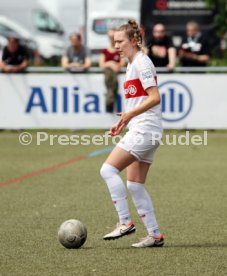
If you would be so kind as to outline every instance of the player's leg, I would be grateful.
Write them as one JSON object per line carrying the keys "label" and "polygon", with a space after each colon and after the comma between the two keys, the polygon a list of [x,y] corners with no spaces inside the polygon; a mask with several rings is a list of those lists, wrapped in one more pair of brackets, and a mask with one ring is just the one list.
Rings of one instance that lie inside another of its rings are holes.
{"label": "player's leg", "polygon": [[[154,212],[153,204],[151,199],[145,188],[145,182],[146,178],[150,165],[149,163],[134,161],[127,169],[127,185],[128,189],[130,192],[134,203],[137,209],[139,215],[142,219],[146,228],[147,228],[148,234],[159,235],[158,226],[156,218]],[[157,234],[156,233],[157,230]]]}
{"label": "player's leg", "polygon": [[138,213],[142,220],[148,232],[148,236],[140,242],[131,246],[137,247],[160,246],[164,245],[164,240],[159,230],[158,224],[155,215],[152,201],[148,193],[145,188],[145,184],[146,178],[150,165],[149,163],[135,161],[127,167],[127,187],[130,192]]}
{"label": "player's leg", "polygon": [[103,237],[107,240],[110,239],[116,239],[120,237],[131,233],[135,231],[135,227],[131,220],[128,205],[126,188],[119,174],[120,172],[130,164],[135,161],[135,157],[125,150],[117,146],[116,146],[107,159],[103,165],[100,171],[102,177],[106,183],[110,193],[113,202],[117,211],[119,219],[119,223],[115,230],[108,234]]}
{"label": "player's leg", "polygon": [[148,172],[151,165],[150,163],[142,162],[136,160],[127,167],[127,180],[130,181],[141,183],[145,183],[147,175]]}

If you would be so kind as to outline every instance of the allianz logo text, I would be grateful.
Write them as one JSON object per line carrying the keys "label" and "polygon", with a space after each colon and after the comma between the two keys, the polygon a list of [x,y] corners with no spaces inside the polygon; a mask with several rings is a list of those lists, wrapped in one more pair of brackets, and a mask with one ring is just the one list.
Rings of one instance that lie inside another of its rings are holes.
{"label": "allianz logo text", "polygon": [[193,102],[193,100],[192,95],[188,87],[184,84],[180,82],[176,81],[166,81],[159,86],[159,89],[161,96],[162,114],[163,120],[170,122],[179,121],[185,118],[190,112],[192,108]]}
{"label": "allianz logo text", "polygon": [[[25,105],[25,113],[40,112],[45,114],[76,113],[105,113],[105,93],[84,91],[78,86],[62,86],[64,87],[53,86],[46,88],[39,86],[31,86]],[[175,81],[168,81],[160,84],[159,89],[161,96],[161,101],[163,120],[171,122],[182,120],[189,114],[192,108],[193,101],[191,93],[189,89],[185,84]],[[116,112],[121,112],[123,103],[122,95],[118,94],[117,97],[117,101]],[[130,84],[126,91],[132,95],[136,93],[136,87]]]}
{"label": "allianz logo text", "polygon": [[[103,97],[100,94],[93,92],[82,91],[79,86],[69,87],[60,87],[52,86],[48,88],[43,88],[39,86],[31,87],[30,95],[25,108],[25,113],[31,113],[34,111],[43,113],[47,114],[54,113],[82,113],[80,112],[89,113],[103,113],[104,104],[104,94]],[[116,111],[119,112],[122,110],[122,100],[120,95],[118,95],[117,100]]]}

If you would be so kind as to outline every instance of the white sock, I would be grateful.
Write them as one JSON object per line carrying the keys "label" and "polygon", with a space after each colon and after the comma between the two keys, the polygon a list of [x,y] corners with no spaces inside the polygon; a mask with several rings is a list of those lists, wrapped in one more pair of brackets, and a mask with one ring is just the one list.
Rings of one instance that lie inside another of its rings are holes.
{"label": "white sock", "polygon": [[125,186],[120,176],[119,175],[119,170],[116,168],[106,163],[104,163],[100,171],[100,173],[102,177],[105,181],[108,187],[112,200],[114,204],[119,217],[119,220],[121,224],[126,224],[130,223],[131,220],[128,205],[127,198],[127,194]]}
{"label": "white sock", "polygon": [[144,186],[144,184],[136,182],[127,181],[127,185],[128,189],[130,192],[138,213],[142,220],[149,234],[159,237],[160,235],[156,218],[154,212],[153,204],[152,203],[151,199]]}

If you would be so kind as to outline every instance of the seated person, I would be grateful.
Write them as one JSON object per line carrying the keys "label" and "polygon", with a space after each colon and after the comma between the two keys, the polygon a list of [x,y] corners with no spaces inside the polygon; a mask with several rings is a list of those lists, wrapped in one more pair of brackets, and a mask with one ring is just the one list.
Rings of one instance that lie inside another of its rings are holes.
{"label": "seated person", "polygon": [[99,61],[99,67],[104,70],[105,83],[106,89],[106,112],[110,112],[110,113],[114,112],[114,108],[116,103],[118,90],[118,74],[121,69],[124,65],[124,59],[120,57],[120,53],[115,49],[114,44],[114,29],[109,29],[108,32],[108,36],[110,44],[108,48],[102,50]]}
{"label": "seated person", "polygon": [[29,62],[29,56],[26,48],[19,43],[19,39],[15,37],[9,37],[7,46],[4,47],[2,55],[2,59],[0,62],[0,69],[2,72],[9,73],[14,73],[25,72],[25,71],[28,66]]}
{"label": "seated person", "polygon": [[176,50],[173,45],[171,38],[166,35],[165,25],[159,23],[159,24],[154,25],[152,33],[152,37],[150,38],[146,44],[148,49],[148,55],[156,67],[165,67],[170,71],[174,70],[176,61]]}
{"label": "seated person", "polygon": [[179,57],[181,65],[187,67],[205,66],[207,65],[210,58],[209,53],[209,47],[206,40],[200,31],[199,26],[196,22],[188,22],[186,26],[186,37],[183,39],[181,47],[179,51]]}
{"label": "seated person", "polygon": [[88,69],[91,65],[90,51],[83,45],[82,44],[81,39],[81,35],[77,33],[70,34],[70,38],[71,46],[68,47],[65,54],[64,55],[61,62],[63,67],[66,69]]}

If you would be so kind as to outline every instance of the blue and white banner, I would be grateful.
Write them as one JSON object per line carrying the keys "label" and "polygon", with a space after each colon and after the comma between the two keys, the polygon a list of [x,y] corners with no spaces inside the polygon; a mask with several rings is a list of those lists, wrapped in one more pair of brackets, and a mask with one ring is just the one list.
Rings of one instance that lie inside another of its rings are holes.
{"label": "blue and white banner", "polygon": [[[71,128],[75,129],[100,128],[108,129],[117,119],[116,114],[109,114],[105,112],[105,90],[104,79],[103,74],[9,74],[0,74],[0,128],[6,129],[35,128]],[[164,128],[175,129],[227,129],[227,74],[164,74],[158,76],[158,82],[161,95],[161,100],[163,116],[163,124]],[[124,105],[124,93],[123,89],[124,73],[119,76],[119,95],[116,107],[119,112]]]}

